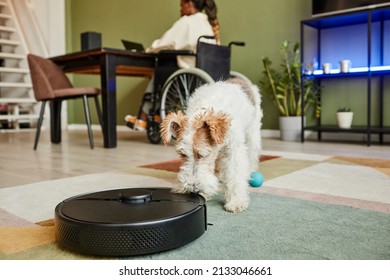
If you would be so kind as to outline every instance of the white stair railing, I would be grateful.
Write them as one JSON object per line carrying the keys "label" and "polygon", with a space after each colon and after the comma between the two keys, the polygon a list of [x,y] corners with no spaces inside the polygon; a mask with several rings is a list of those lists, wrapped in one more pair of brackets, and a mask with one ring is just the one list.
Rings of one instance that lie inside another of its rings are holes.
{"label": "white stair railing", "polygon": [[33,95],[31,81],[26,56],[29,50],[24,34],[22,30],[13,5],[13,1],[9,0],[1,0],[0,3],[0,24],[0,57],[2,64],[0,67],[0,128],[3,130],[19,130],[25,127],[32,127],[39,115],[35,113],[35,106],[36,102]]}
{"label": "white stair railing", "polygon": [[21,47],[22,47],[24,52],[27,53],[29,52],[29,48],[28,48],[26,40],[23,32],[19,23],[19,21],[12,2],[11,0],[6,0],[6,2],[10,11],[10,14],[8,15],[9,19],[13,20],[13,23],[15,28],[18,35],[18,39],[19,39],[21,43]]}
{"label": "white stair railing", "polygon": [[45,57],[48,57],[49,55],[48,47],[41,28],[36,17],[36,13],[34,11],[33,5],[31,1],[32,0],[24,0],[29,16],[31,20],[32,26],[34,30],[37,37],[36,43],[40,45],[42,52],[43,53],[39,53]]}
{"label": "white stair railing", "polygon": [[[33,93],[27,60],[27,53],[33,53],[46,57],[64,53],[65,49],[65,17],[64,19],[65,5],[64,0],[0,0],[0,130],[10,131],[22,128],[19,124],[29,123],[30,127],[34,127],[37,119],[39,109],[35,100]],[[66,105],[64,103],[62,112],[63,128],[67,126]],[[27,126],[23,124],[23,129]],[[48,122],[45,119],[44,124]]]}

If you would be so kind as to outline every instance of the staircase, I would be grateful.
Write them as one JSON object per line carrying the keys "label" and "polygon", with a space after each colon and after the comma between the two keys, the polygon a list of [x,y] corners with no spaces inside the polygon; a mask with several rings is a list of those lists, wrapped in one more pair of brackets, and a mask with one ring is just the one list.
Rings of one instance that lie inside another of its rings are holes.
{"label": "staircase", "polygon": [[11,1],[9,0],[0,0],[0,131],[8,131],[26,129],[32,128],[38,118],[38,114],[35,113],[34,105],[37,103],[33,94],[31,80],[26,56],[28,52],[26,43],[22,33]]}

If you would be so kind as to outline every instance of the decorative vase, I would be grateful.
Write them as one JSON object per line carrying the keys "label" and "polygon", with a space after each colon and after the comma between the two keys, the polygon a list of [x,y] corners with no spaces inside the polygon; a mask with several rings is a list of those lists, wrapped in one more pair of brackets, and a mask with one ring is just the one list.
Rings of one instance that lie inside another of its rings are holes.
{"label": "decorative vase", "polygon": [[353,112],[337,112],[336,115],[337,121],[337,125],[338,123],[339,128],[343,128],[346,129],[350,128],[352,123],[353,117]]}
{"label": "decorative vase", "polygon": [[[300,116],[280,116],[279,119],[279,127],[282,141],[293,141],[297,142],[301,141],[301,137],[302,123],[301,125],[302,117]],[[306,119],[304,116],[304,126],[306,122]]]}

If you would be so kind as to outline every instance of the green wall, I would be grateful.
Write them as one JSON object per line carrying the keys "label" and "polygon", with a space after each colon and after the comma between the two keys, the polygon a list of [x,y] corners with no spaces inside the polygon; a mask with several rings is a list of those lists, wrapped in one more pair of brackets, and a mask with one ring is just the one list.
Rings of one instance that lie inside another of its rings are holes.
{"label": "green wall", "polygon": [[[279,47],[282,42],[287,39],[293,42],[298,41],[300,37],[300,20],[309,18],[311,14],[311,0],[216,0],[221,28],[221,38],[222,44],[226,44],[233,40],[246,41],[246,47],[233,47],[232,58],[232,70],[241,72],[257,84],[262,74],[261,58],[266,55],[273,60],[275,65],[279,65]],[[179,16],[179,0],[114,0],[110,1],[94,0],[67,0],[66,4],[67,10],[67,52],[80,51],[80,33],[88,31],[102,32],[102,39],[104,47],[122,48],[120,39],[125,38],[141,42],[146,46],[150,45],[153,40],[160,37],[173,23]],[[118,125],[124,124],[123,118],[127,113],[136,114],[144,90],[147,84],[147,80],[143,78],[118,77],[117,96],[118,109],[117,113]],[[268,96],[263,96],[263,107],[264,112],[263,129],[278,129],[278,114]],[[69,123],[85,123],[81,103],[74,101],[68,105],[69,115]],[[91,75],[72,75],[73,82],[79,86],[92,86],[100,87],[99,77]],[[94,122],[98,121],[92,111]],[[90,108],[94,108],[92,102]]]}
{"label": "green wall", "polygon": [[[280,59],[279,46],[286,38],[292,42],[298,41],[300,37],[300,21],[311,17],[311,0],[216,0],[221,28],[221,35],[222,45],[234,40],[246,41],[246,47],[233,47],[232,60],[232,69],[241,72],[257,84],[262,74],[261,57],[268,56],[278,66]],[[91,0],[66,0],[67,16],[67,52],[80,51],[80,33],[88,31],[102,32],[102,39],[104,47],[122,48],[120,40],[124,38],[141,42],[147,47],[155,39],[160,37],[173,23],[179,16],[179,0],[115,0],[111,1]],[[323,99],[323,119],[328,123],[335,123],[335,112],[339,106],[350,106],[356,112],[366,112],[365,80],[352,80],[345,83],[325,83]],[[147,84],[147,79],[141,78],[118,77],[117,95],[117,117],[119,125],[124,124],[123,118],[127,113],[136,114],[144,90]],[[263,96],[263,103],[262,107],[264,112],[263,129],[278,129],[278,114],[268,96]],[[69,123],[84,123],[84,117],[81,102],[75,101],[69,103]],[[73,82],[79,86],[100,86],[99,77],[91,75],[72,75]],[[366,113],[355,114],[354,124],[364,124],[367,118]],[[390,113],[385,113],[386,123],[389,124]],[[373,107],[375,113],[377,103],[374,95]],[[94,110],[92,119],[97,123]],[[309,124],[315,122],[309,118]],[[335,92],[345,93],[349,94],[335,94]],[[390,83],[386,79],[386,87]]]}

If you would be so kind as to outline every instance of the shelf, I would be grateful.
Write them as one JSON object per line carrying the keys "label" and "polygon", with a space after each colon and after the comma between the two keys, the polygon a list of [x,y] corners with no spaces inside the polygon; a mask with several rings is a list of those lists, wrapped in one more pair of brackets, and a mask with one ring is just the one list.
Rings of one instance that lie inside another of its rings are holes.
{"label": "shelf", "polygon": [[320,17],[313,19],[306,20],[302,21],[303,24],[317,29],[325,29],[330,28],[347,26],[361,24],[366,24],[368,20],[368,16],[370,11],[372,16],[371,20],[372,22],[388,20],[390,19],[390,12],[389,8],[382,8],[380,9],[369,9],[364,11],[356,12],[345,13],[337,15]]}
{"label": "shelf", "polygon": [[386,127],[372,126],[369,128],[366,126],[352,126],[352,127],[348,129],[344,129],[340,128],[336,125],[323,125],[319,126],[308,126],[304,127],[304,130],[309,130],[323,132],[338,132],[343,133],[341,132],[354,133],[366,133],[369,131],[374,134],[377,133],[390,134],[390,127]]}
{"label": "shelf", "polygon": [[[320,118],[315,126],[302,126],[301,142],[304,142],[304,130],[318,131],[318,140],[321,140],[321,132],[340,133],[361,133],[367,135],[367,145],[371,144],[371,134],[379,134],[379,141],[383,144],[383,134],[390,134],[389,120],[385,120],[385,105],[389,105],[385,96],[388,92],[383,79],[375,80],[377,87],[372,86],[371,77],[382,77],[390,75],[389,39],[390,17],[390,5],[382,7],[372,6],[364,10],[328,16],[318,17],[301,21],[301,64],[306,65],[313,65],[317,68],[323,62],[328,62],[334,65],[335,69],[331,69],[330,74],[324,74],[322,70],[317,70],[302,74],[302,79],[315,79],[320,84],[322,79],[336,79],[340,78],[339,83],[345,82],[345,79],[362,78],[367,80],[367,87],[361,90],[366,90],[367,98],[362,98],[361,103],[366,105],[367,122],[361,126],[354,126],[349,129],[342,129],[335,125],[323,125]],[[344,59],[351,60],[354,67],[349,69],[348,73],[341,73],[337,63]],[[376,90],[377,101],[373,102],[373,89]],[[373,114],[377,114],[377,118],[373,118]],[[367,67],[355,67],[362,65]]]}
{"label": "shelf", "polygon": [[344,15],[320,17],[314,20],[312,19],[304,21],[302,21],[302,23],[308,26],[318,29],[322,29],[338,27],[350,25],[361,24],[367,23],[368,17],[366,12],[360,12],[362,13],[342,14]]}
{"label": "shelf", "polygon": [[368,67],[351,68],[349,72],[345,73],[341,73],[340,70],[336,69],[332,69],[330,73],[328,74],[324,74],[322,70],[316,70],[312,73],[308,74],[303,74],[304,77],[311,78],[327,78],[348,77],[366,77],[370,75],[390,75],[390,66],[375,66],[371,67],[370,71],[368,71]]}

